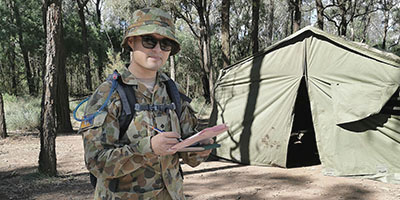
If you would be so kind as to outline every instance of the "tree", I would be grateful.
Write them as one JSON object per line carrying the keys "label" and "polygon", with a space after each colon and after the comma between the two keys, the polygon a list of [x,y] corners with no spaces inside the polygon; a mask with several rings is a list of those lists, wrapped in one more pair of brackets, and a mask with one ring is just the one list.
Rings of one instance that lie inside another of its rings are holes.
{"label": "tree", "polygon": [[288,0],[290,16],[291,20],[291,28],[292,32],[290,33],[294,33],[300,30],[301,20],[301,13],[300,9],[302,4],[302,0]]}
{"label": "tree", "polygon": [[100,80],[103,76],[104,66],[104,58],[106,57],[104,49],[104,45],[101,44],[104,42],[104,35],[101,30],[102,21],[101,18],[101,6],[103,1],[101,0],[97,0],[93,3],[95,3],[96,17],[95,23],[96,27],[96,31],[98,35],[97,39],[96,52],[97,56],[97,60],[98,76]]}
{"label": "tree", "polygon": [[323,5],[322,0],[316,0],[317,16],[317,24],[319,29],[323,30],[324,28],[324,20],[323,15],[324,9]]}
{"label": "tree", "polygon": [[[183,1],[178,5],[173,5],[173,9],[176,15],[184,20],[190,28],[193,34],[199,41],[199,48],[201,51],[202,60],[201,64],[204,73],[201,80],[203,84],[204,95],[203,95],[206,100],[206,103],[213,103],[214,70],[212,62],[211,45],[211,36],[212,32],[210,27],[209,16],[211,3],[207,5],[207,0],[196,0],[191,2]],[[199,23],[194,22],[191,11],[193,6],[196,10],[199,18]],[[199,26],[195,27],[196,23]]]}
{"label": "tree", "polygon": [[387,36],[389,28],[389,19],[391,14],[391,10],[395,7],[396,4],[397,3],[392,0],[381,0],[381,2],[382,8],[381,8],[384,15],[383,24],[383,34],[382,45],[382,49],[386,49]]}
{"label": "tree", "polygon": [[[59,37],[60,37],[59,50],[60,48],[59,63],[57,67],[56,77],[57,76],[55,107],[56,111],[56,121],[57,121],[56,125],[57,133],[64,132],[62,133],[73,132],[70,116],[69,101],[69,88],[66,79],[66,55],[64,43],[64,35],[63,31],[61,31]],[[61,20],[59,29],[64,31],[62,20]]]}
{"label": "tree", "polygon": [[4,106],[2,93],[0,93],[0,137],[4,139],[5,138],[7,137],[7,133],[6,126],[5,117]]}
{"label": "tree", "polygon": [[260,0],[253,0],[252,3],[252,30],[251,39],[253,43],[253,47],[252,50],[253,54],[257,53],[259,49],[258,35],[259,15]]}
{"label": "tree", "polygon": [[92,89],[91,73],[90,64],[89,50],[88,37],[88,32],[86,24],[85,12],[85,8],[88,2],[88,0],[77,0],[78,6],[78,13],[80,18],[81,30],[81,35],[83,46],[83,58],[85,65],[86,86],[86,87],[90,92]]}
{"label": "tree", "polygon": [[57,172],[56,167],[56,153],[55,148],[56,130],[54,101],[55,99],[57,79],[56,72],[57,74],[57,69],[60,63],[60,57],[61,29],[62,15],[61,0],[43,0],[43,4],[47,11],[46,20],[46,35],[47,40],[46,45],[46,74],[44,79],[45,85],[44,83],[43,98],[44,106],[42,107],[43,119],[41,126],[40,139],[41,143],[40,147],[39,162],[39,171],[51,176],[56,176]]}
{"label": "tree", "polygon": [[36,95],[31,69],[29,60],[28,49],[25,44],[23,33],[24,28],[22,26],[22,22],[19,9],[20,6],[16,3],[19,3],[15,0],[10,2],[10,4],[14,13],[15,18],[15,22],[17,29],[19,43],[23,55],[23,59],[25,64],[25,68],[26,76],[29,92],[29,94],[34,96]]}
{"label": "tree", "polygon": [[230,0],[224,0],[222,1],[221,18],[221,39],[222,51],[223,67],[225,68],[230,65],[230,22],[229,18],[230,8]]}

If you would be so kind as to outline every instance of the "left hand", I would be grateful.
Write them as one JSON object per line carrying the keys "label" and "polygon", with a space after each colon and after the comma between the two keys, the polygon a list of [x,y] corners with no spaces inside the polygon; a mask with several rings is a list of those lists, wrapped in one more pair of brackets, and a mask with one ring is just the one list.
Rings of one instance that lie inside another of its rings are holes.
{"label": "left hand", "polygon": [[[212,150],[213,149],[208,149],[210,150],[207,150],[199,152],[195,152],[198,156],[203,157],[203,158],[208,157]],[[210,139],[200,141],[200,144],[206,145],[209,144],[213,144],[214,142],[215,141],[211,138],[208,138]]]}

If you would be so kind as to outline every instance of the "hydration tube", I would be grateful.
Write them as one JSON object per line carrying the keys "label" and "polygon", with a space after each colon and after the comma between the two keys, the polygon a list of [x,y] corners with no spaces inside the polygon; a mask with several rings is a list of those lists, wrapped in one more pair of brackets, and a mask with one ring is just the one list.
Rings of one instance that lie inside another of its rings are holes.
{"label": "hydration tube", "polygon": [[85,99],[77,105],[78,106],[74,109],[73,114],[74,119],[80,122],[84,121],[88,121],[91,123],[94,118],[103,110],[109,101],[112,94],[116,88],[118,83],[117,84],[118,74],[115,70],[114,73],[112,75],[112,84],[111,89],[108,95],[106,100],[100,108],[94,113],[90,115],[86,116],[85,116],[82,118],[78,118],[76,115],[76,113],[80,106],[84,103],[89,100],[90,97],[89,97]]}

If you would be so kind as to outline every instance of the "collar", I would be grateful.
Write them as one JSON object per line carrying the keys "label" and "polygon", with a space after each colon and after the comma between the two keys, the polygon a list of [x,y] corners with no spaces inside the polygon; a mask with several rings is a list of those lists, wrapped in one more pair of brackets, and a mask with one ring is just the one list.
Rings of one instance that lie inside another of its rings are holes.
{"label": "collar", "polygon": [[[124,68],[119,72],[121,75],[122,82],[128,85],[138,85],[138,82],[136,78],[127,68]],[[156,83],[154,84],[159,84],[159,82],[165,82],[169,80],[170,78],[165,73],[158,71],[156,77]]]}

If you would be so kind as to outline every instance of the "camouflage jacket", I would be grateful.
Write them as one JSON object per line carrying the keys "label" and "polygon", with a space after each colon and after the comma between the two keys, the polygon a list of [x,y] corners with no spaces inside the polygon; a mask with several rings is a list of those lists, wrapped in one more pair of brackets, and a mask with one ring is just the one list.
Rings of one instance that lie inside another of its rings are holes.
{"label": "camouflage jacket", "polygon": [[[157,133],[142,124],[143,120],[157,128],[167,131],[173,131],[181,134],[185,139],[194,133],[197,122],[194,112],[188,102],[182,102],[182,113],[179,120],[175,111],[166,112],[158,111],[137,111],[125,134],[119,140],[119,125],[118,118],[121,114],[122,106],[118,93],[114,91],[105,109],[98,114],[91,123],[87,124],[82,123],[80,131],[83,137],[86,168],[98,178],[95,193],[95,199],[185,199],[182,188],[183,182],[179,168],[180,157],[187,164],[194,167],[205,160],[192,153],[178,153],[166,156],[158,156],[154,154],[150,144],[150,138]],[[123,83],[133,86],[138,104],[170,104],[171,100],[168,95],[164,81],[169,79],[165,74],[158,72],[153,92],[149,91],[143,84],[139,83],[128,70],[122,70],[121,75]],[[107,81],[100,85],[89,100],[85,109],[85,115],[96,112],[106,100],[111,88],[111,82]],[[110,181],[118,179],[118,184],[114,193],[110,189]]]}

